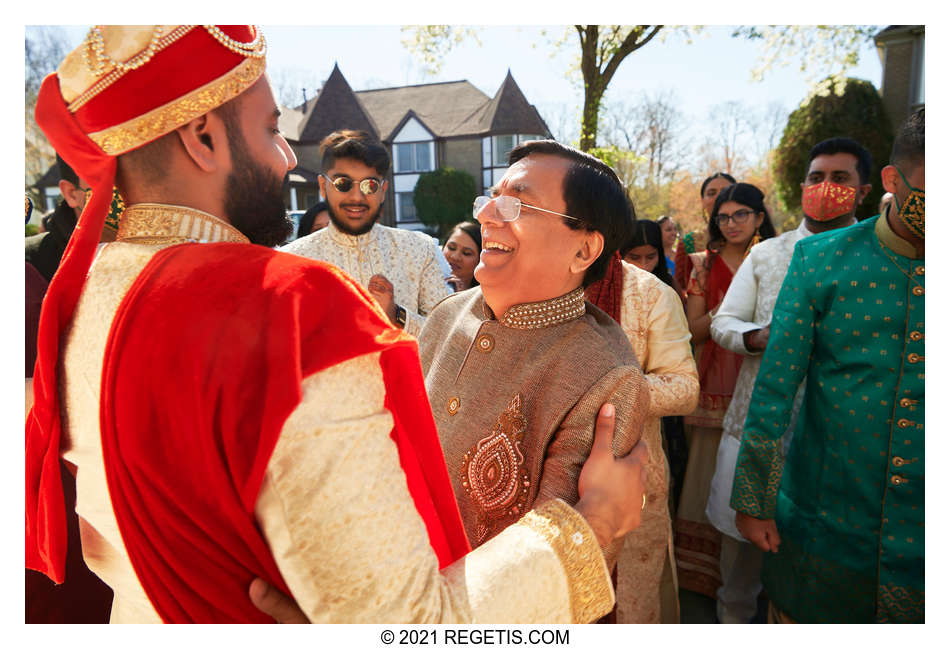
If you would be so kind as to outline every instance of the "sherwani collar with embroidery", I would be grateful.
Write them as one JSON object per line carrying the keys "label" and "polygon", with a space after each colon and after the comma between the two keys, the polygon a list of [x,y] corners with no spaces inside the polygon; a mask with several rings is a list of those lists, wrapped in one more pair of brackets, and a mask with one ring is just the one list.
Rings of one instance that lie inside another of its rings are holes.
{"label": "sherwani collar with embroidery", "polygon": [[222,242],[249,243],[249,239],[227,222],[206,212],[183,206],[152,203],[139,203],[128,206],[122,214],[119,225],[117,241],[146,244],[161,244],[195,242],[205,242],[209,243]]}
{"label": "sherwani collar with embroidery", "polygon": [[[513,329],[539,329],[553,326],[576,320],[586,313],[584,287],[578,287],[570,292],[552,299],[536,302],[517,304],[509,308],[499,320],[500,324]],[[483,302],[483,313],[487,319],[495,319],[494,314],[486,302]]]}
{"label": "sherwani collar with embroidery", "polygon": [[875,226],[875,233],[879,241],[890,250],[901,256],[913,259],[923,258],[923,254],[918,255],[915,248],[912,244],[901,237],[893,230],[888,221],[886,213],[882,213],[879,217]]}

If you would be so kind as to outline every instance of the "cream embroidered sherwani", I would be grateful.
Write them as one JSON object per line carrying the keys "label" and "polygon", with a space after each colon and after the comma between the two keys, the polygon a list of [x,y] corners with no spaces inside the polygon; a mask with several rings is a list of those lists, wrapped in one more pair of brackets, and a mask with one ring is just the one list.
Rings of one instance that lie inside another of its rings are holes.
{"label": "cream embroidered sherwani", "polygon": [[[556,497],[573,504],[578,500],[577,479],[592,446],[595,418],[602,404],[608,400],[616,405],[615,454],[626,455],[640,437],[649,402],[649,391],[629,344],[617,323],[585,300],[582,287],[549,301],[512,306],[500,319],[495,319],[483,298],[481,286],[448,297],[432,313],[420,337],[420,354],[428,393],[453,486],[469,540],[475,548],[500,533],[535,504]],[[620,544],[615,543],[608,555],[615,554]]]}
{"label": "cream embroidered sherwani", "polygon": [[[307,616],[315,622],[588,622],[611,609],[613,594],[602,553],[584,518],[562,502],[554,501],[530,513],[503,534],[440,572],[422,520],[418,517],[390,434],[392,419],[386,407],[378,353],[358,357],[307,377],[302,383],[303,400],[286,421],[269,463],[256,506],[256,517],[287,585]],[[239,232],[213,216],[185,208],[157,205],[132,205],[124,213],[117,242],[104,246],[91,268],[69,331],[65,334],[62,364],[63,458],[77,466],[77,503],[85,561],[115,591],[112,622],[160,622],[136,576],[121,538],[112,508],[105,476],[99,430],[99,392],[104,350],[114,313],[133,281],[155,252],[168,245],[198,241],[247,241]]]}
{"label": "cream embroidered sherwani", "polygon": [[690,334],[682,303],[675,290],[651,273],[622,261],[623,286],[620,323],[644,372],[650,395],[648,415],[645,419],[643,435],[649,448],[650,460],[647,469],[646,491],[648,495],[640,526],[627,536],[618,560],[617,583],[617,622],[622,623],[679,622],[670,513],[668,503],[669,473],[661,437],[661,417],[687,414],[695,408],[699,392],[697,371],[689,344]]}
{"label": "cream embroidered sherwani", "polygon": [[283,251],[330,263],[340,268],[365,288],[374,274],[382,274],[393,284],[395,302],[406,310],[405,331],[417,337],[425,322],[425,316],[450,292],[437,258],[437,250],[430,236],[423,233],[384,226],[377,224],[366,234],[354,236],[342,232],[331,222],[326,228],[296,240],[283,247]]}

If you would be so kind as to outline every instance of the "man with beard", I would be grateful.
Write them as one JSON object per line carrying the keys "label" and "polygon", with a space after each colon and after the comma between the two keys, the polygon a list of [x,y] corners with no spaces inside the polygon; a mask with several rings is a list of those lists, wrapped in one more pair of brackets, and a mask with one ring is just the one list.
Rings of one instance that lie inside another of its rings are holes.
{"label": "man with beard", "polygon": [[[638,525],[645,448],[617,461],[610,451],[610,412],[598,420],[595,445],[578,486],[582,498],[574,508],[552,501],[530,512],[503,537],[470,554],[424,393],[415,339],[391,326],[369,295],[334,267],[268,249],[284,238],[291,227],[279,206],[278,182],[297,162],[277,127],[279,111],[264,73],[265,42],[254,26],[97,26],[41,85],[35,119],[58,152],[93,188],[44,305],[40,323],[34,405],[28,417],[26,436],[26,565],[62,583],[67,546],[59,461],[64,457],[77,477],[77,507],[85,561],[114,591],[113,622],[263,622],[246,593],[257,575],[298,598],[314,620],[327,621],[589,621],[610,608],[613,595],[601,548]],[[115,184],[128,202],[115,243],[96,249]],[[258,195],[236,196],[250,182]],[[545,584],[539,592],[526,592],[528,582]]]}
{"label": "man with beard", "polygon": [[[849,227],[798,241],[773,313],[766,351],[756,380],[740,446],[731,501],[739,533],[765,552],[761,578],[771,603],[770,620],[784,622],[924,622],[924,188],[925,166],[924,109],[918,110],[898,129],[889,164],[881,170],[882,185],[896,197],[886,213]],[[807,375],[804,397],[787,457],[782,452],[782,437],[790,423],[795,391]],[[821,192],[837,202],[844,192],[840,190]]]}
{"label": "man with beard", "polygon": [[[762,587],[759,575],[762,561],[762,551],[746,542],[735,527],[735,512],[729,505],[740,441],[754,384],[769,337],[773,309],[797,242],[811,235],[854,225],[857,208],[870,191],[871,154],[852,138],[837,137],[821,141],[812,148],[804,182],[802,206],[804,217],[799,228],[753,246],[737,271],[722,302],[712,320],[710,331],[713,340],[727,350],[746,356],[739,373],[731,402],[723,420],[723,430],[706,510],[710,522],[723,534],[720,567],[723,583],[717,591],[717,618],[724,623],[748,623],[756,613],[758,596]],[[800,388],[796,394],[786,438],[790,435],[796,421],[803,393]]]}
{"label": "man with beard", "polygon": [[365,131],[343,130],[329,134],[320,144],[323,173],[318,177],[321,193],[327,200],[331,224],[322,230],[299,239],[283,247],[284,251],[336,265],[367,289],[379,303],[392,323],[417,337],[427,315],[435,305],[450,293],[440,266],[438,249],[424,233],[383,226],[378,223],[389,182],[384,179],[389,169],[390,161],[386,149]]}

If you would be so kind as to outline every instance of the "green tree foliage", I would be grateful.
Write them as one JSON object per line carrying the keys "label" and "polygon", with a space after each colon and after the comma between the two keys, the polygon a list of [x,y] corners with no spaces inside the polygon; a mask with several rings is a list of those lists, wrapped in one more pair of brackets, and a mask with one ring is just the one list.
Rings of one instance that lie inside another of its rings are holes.
{"label": "green tree foliage", "polygon": [[881,98],[871,82],[851,78],[840,80],[830,77],[818,85],[809,98],[790,116],[774,158],[774,172],[779,202],[791,213],[800,215],[801,187],[807,169],[809,152],[814,145],[825,139],[838,136],[852,137],[871,152],[873,163],[871,177],[872,191],[859,207],[857,213],[859,220],[877,214],[877,205],[883,193],[879,172],[882,166],[887,164],[893,139],[892,129]]}
{"label": "green tree foliage", "polygon": [[472,219],[472,205],[477,193],[475,179],[467,172],[449,167],[443,167],[431,172],[421,174],[414,189],[413,200],[418,218],[426,225],[437,228],[439,238],[443,239],[458,222]]}
{"label": "green tree foliage", "polygon": [[751,71],[752,78],[757,81],[762,80],[764,74],[777,65],[782,67],[790,65],[797,56],[799,71],[808,74],[810,81],[829,74],[837,80],[842,80],[846,71],[858,64],[861,51],[882,27],[873,25],[774,25],[770,26],[743,26],[733,30],[733,36],[756,41],[760,44],[760,56]]}

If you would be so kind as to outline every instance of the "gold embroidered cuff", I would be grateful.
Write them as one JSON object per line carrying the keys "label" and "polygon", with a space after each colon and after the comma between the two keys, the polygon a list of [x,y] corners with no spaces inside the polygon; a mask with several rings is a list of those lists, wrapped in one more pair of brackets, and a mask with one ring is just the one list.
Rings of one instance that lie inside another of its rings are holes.
{"label": "gold embroidered cuff", "polygon": [[776,439],[763,436],[748,431],[744,434],[738,457],[730,506],[737,511],[762,519],[774,518],[778,491],[782,475],[784,462],[781,450],[781,438]]}
{"label": "gold embroidered cuff", "polygon": [[590,623],[608,613],[614,605],[614,594],[604,557],[593,532],[583,517],[574,509],[559,499],[552,499],[530,511],[518,524],[527,526],[546,540],[558,556],[567,577],[572,619],[573,623]]}

